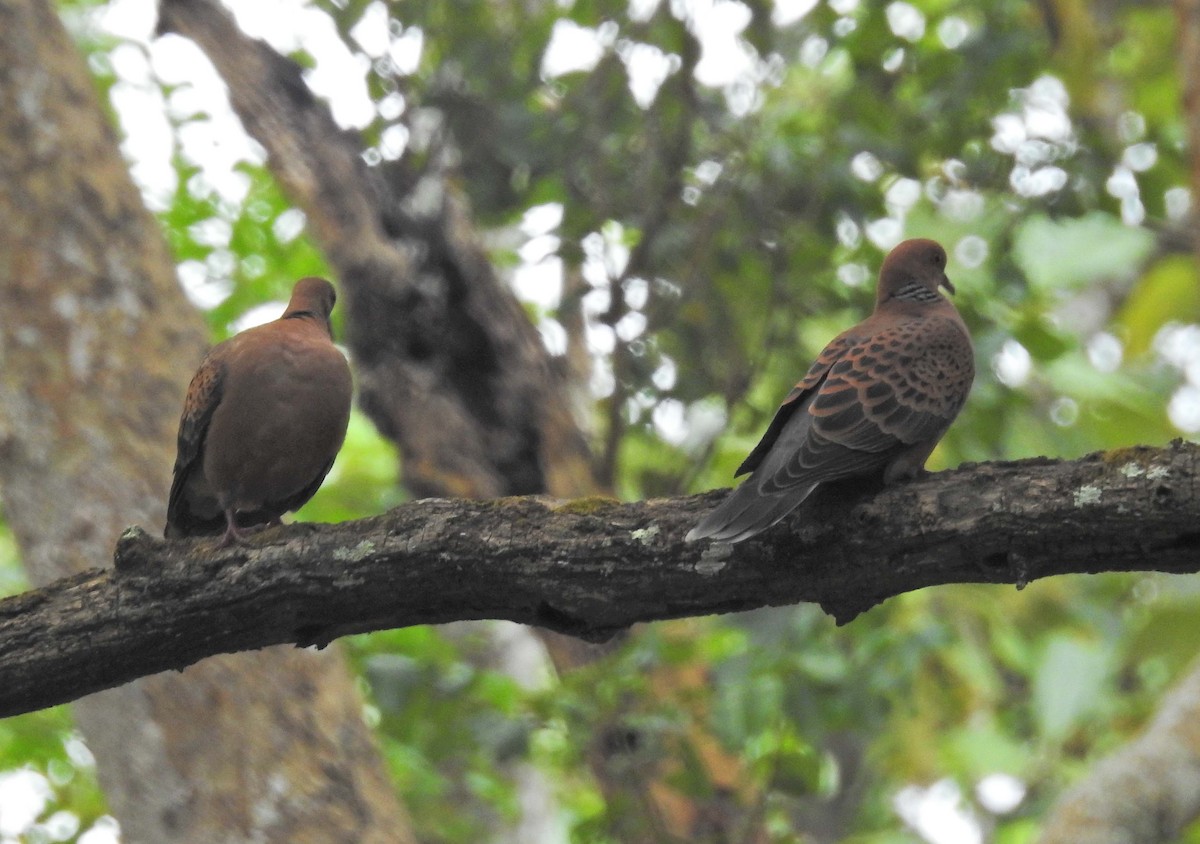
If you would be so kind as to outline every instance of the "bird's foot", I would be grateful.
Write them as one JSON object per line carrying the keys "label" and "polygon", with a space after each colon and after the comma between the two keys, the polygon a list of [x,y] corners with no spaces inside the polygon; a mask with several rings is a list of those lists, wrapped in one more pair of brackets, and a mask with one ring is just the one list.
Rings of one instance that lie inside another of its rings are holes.
{"label": "bird's foot", "polygon": [[257,532],[271,525],[258,524],[246,526],[237,525],[236,512],[233,508],[224,511],[227,527],[225,532],[218,541],[216,548],[223,549],[235,545],[246,547],[251,545],[248,539],[249,535]]}
{"label": "bird's foot", "polygon": [[224,549],[233,546],[249,547],[251,544],[247,538],[247,534],[253,531],[251,528],[238,528],[230,524],[218,541],[216,545],[216,549]]}

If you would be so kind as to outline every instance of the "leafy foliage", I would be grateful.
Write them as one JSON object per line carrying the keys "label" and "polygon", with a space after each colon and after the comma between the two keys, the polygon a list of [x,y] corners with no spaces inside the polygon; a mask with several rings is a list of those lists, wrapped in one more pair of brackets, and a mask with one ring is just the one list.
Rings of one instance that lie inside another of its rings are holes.
{"label": "leafy foliage", "polygon": [[[968,460],[1065,455],[1164,440],[1200,429],[1197,267],[1189,237],[1183,127],[1169,7],[936,0],[882,5],[833,0],[781,24],[787,4],[725,3],[723,23],[741,73],[711,82],[718,38],[699,3],[377,2],[321,3],[350,51],[361,57],[376,116],[363,130],[369,161],[400,186],[427,170],[443,171],[461,188],[547,337],[555,337],[590,395],[598,477],[624,497],[646,497],[724,486],[785,393],[828,339],[870,309],[873,275],[886,249],[902,236],[934,236],[949,248],[958,304],[974,333],[980,373],[966,410],[931,460],[934,470]],[[599,765],[716,806],[728,796],[768,841],[936,841],[903,810],[903,796],[942,780],[956,783],[960,806],[988,841],[1029,842],[1049,801],[1096,757],[1132,735],[1195,653],[1196,588],[1188,582],[1149,575],[1042,581],[1022,590],[951,586],[896,598],[841,630],[811,606],[648,627],[600,663],[565,677],[521,684],[498,668],[488,640],[475,633],[404,630],[351,640],[390,767],[425,842],[475,841],[519,819],[518,771],[531,765],[552,781],[574,841],[628,841],[637,807],[619,806],[592,775]],[[160,218],[194,296],[206,304],[216,340],[253,306],[282,299],[296,276],[328,272],[285,200],[252,153],[237,165],[245,190],[230,199],[179,149],[174,190]],[[0,769],[30,764],[55,783],[55,801],[87,821],[102,811],[94,781],[66,752],[70,725],[61,709],[0,723]],[[376,512],[398,501],[395,452],[358,418],[328,484],[301,517],[338,520]],[[118,46],[71,6],[106,91],[116,80],[106,55]],[[995,772],[1015,776],[1027,795],[1014,807],[989,810],[978,785]],[[361,21],[387,12],[387,49],[367,51]],[[549,47],[568,33],[581,37],[562,71],[548,65]],[[198,111],[175,115],[175,129],[213,117]],[[532,224],[546,207],[562,209],[558,223]],[[18,589],[6,561],[0,588]]]}

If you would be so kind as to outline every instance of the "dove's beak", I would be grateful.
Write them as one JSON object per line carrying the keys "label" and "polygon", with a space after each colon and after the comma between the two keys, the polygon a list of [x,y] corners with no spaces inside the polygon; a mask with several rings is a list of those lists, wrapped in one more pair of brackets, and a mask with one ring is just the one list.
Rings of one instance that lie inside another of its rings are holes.
{"label": "dove's beak", "polygon": [[952,294],[956,294],[956,289],[947,276],[943,275],[942,280],[941,278],[940,286],[945,288],[949,292]]}

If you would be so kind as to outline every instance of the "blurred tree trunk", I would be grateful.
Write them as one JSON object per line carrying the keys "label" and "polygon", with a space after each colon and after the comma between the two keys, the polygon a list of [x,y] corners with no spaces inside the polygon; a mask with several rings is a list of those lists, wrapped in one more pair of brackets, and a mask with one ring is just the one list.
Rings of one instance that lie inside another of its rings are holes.
{"label": "blurred tree trunk", "polygon": [[[46,0],[0,0],[0,220],[0,292],[6,305],[0,312],[0,494],[31,580],[39,584],[88,567],[106,565],[120,531],[135,522],[156,530],[163,523],[176,425],[186,382],[205,349],[203,324],[178,287],[164,240],[139,198],[81,58]],[[179,674],[161,675],[79,701],[74,714],[97,760],[98,775],[126,842],[262,842],[412,841],[404,816],[361,716],[362,707],[340,655],[281,648],[205,661]]]}
{"label": "blurred tree trunk", "polygon": [[1200,0],[1174,0],[1177,22],[1177,47],[1182,98],[1182,109],[1186,124],[1190,159],[1191,216],[1194,254],[1200,264]]}
{"label": "blurred tree trunk", "polygon": [[[586,442],[571,412],[566,374],[549,356],[519,302],[495,272],[476,235],[466,203],[436,161],[422,173],[401,162],[388,176],[363,164],[363,143],[356,133],[341,130],[303,82],[298,65],[240,32],[228,14],[211,0],[161,0],[159,29],[192,38],[207,54],[230,89],[231,102],[249,134],[268,150],[268,165],[290,198],[306,213],[310,232],[339,276],[347,301],[348,339],[359,379],[361,405],[383,434],[399,443],[405,485],[415,497],[480,497],[537,493],[573,498],[597,491]],[[616,723],[598,729],[589,759],[621,828],[613,833],[629,844],[670,840],[715,841],[746,823],[726,787],[738,765],[709,737],[697,737],[698,753],[717,793],[710,807],[666,783],[673,762],[630,770],[635,757],[620,737],[630,728]],[[559,671],[592,662],[607,650],[543,631],[540,636]]]}
{"label": "blurred tree trunk", "polygon": [[1062,796],[1048,815],[1038,844],[1158,844],[1177,840],[1182,830],[1200,815],[1200,735],[1195,726],[1200,723],[1200,663],[1164,698],[1155,717],[1144,733],[1093,767],[1087,776]]}
{"label": "blurred tree trunk", "polygon": [[354,357],[361,406],[382,433],[400,446],[405,487],[416,497],[488,497],[543,493],[570,498],[594,491],[588,450],[567,404],[563,377],[550,360],[519,302],[496,275],[475,234],[464,202],[435,167],[425,173],[405,172],[399,191],[362,161],[363,143],[356,133],[339,130],[325,105],[316,101],[304,82],[298,65],[242,33],[218,3],[162,0],[159,29],[192,38],[210,58],[229,88],[232,105],[250,135],[268,150],[268,165],[292,201],[306,213],[309,231],[337,273],[344,293],[348,344]]}
{"label": "blurred tree trunk", "polygon": [[[163,1],[158,29],[191,38],[205,51],[229,86],[232,104],[249,134],[267,149],[269,166],[291,200],[306,213],[308,229],[337,274],[346,312],[347,340],[354,361],[359,404],[383,435],[399,445],[405,486],[416,497],[493,497],[547,492],[570,498],[593,491],[587,447],[567,405],[562,376],[552,365],[522,307],[496,275],[477,240],[461,198],[448,188],[440,174],[414,175],[407,195],[396,197],[377,171],[363,165],[361,139],[338,128],[324,105],[313,98],[294,63],[240,32],[229,14],[215,3]],[[497,840],[563,841],[550,784],[533,767],[521,762],[510,769],[524,808],[538,811],[504,831],[495,823]],[[492,669],[517,661],[504,650],[522,649],[537,634],[519,627],[493,649]]]}

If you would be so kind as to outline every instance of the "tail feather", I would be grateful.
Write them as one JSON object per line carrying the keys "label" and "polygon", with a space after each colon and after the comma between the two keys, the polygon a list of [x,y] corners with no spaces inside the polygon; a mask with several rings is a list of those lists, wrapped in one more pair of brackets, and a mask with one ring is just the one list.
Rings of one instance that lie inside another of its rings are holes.
{"label": "tail feather", "polygon": [[685,537],[685,541],[690,542],[705,538],[726,543],[735,543],[754,536],[775,524],[803,502],[815,488],[816,484],[796,486],[779,495],[765,496],[760,493],[752,477],[699,522]]}
{"label": "tail feather", "polygon": [[[815,393],[810,391],[797,407],[786,416],[778,416],[768,433],[769,450],[759,456],[752,475],[686,535],[686,542],[705,538],[730,543],[740,542],[757,534],[775,524],[805,500],[817,485],[816,481],[803,483],[812,473],[799,470],[791,465],[795,457],[808,440],[813,418],[808,411]],[[763,491],[764,486],[771,488],[769,494]],[[749,461],[760,451],[757,447]]]}

